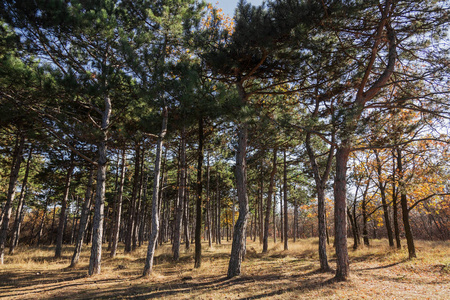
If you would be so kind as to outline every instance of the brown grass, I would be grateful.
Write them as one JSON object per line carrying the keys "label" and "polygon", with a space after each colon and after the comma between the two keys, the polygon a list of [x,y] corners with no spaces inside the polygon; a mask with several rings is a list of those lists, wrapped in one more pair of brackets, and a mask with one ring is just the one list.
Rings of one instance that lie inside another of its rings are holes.
{"label": "brown grass", "polygon": [[[6,257],[5,263],[0,269],[0,298],[11,299],[147,299],[151,298],[166,299],[450,299],[450,242],[417,242],[418,259],[408,260],[406,250],[389,249],[385,240],[374,240],[371,247],[364,247],[354,251],[349,249],[352,275],[348,282],[333,283],[333,273],[318,273],[317,239],[306,239],[289,244],[290,250],[284,252],[281,244],[271,245],[269,253],[263,255],[259,243],[248,242],[246,259],[242,267],[242,274],[239,278],[226,279],[230,248],[230,242],[215,246],[209,250],[207,244],[203,244],[202,268],[193,269],[193,255],[192,250],[182,254],[179,263],[171,260],[170,245],[164,245],[157,250],[154,271],[150,278],[141,277],[145,257],[146,247],[141,247],[132,254],[128,255],[121,254],[111,260],[104,251],[101,275],[87,277],[87,270],[89,255],[88,249],[83,252],[79,265],[75,268],[68,268],[73,247],[66,247],[61,259],[53,259],[54,247],[30,248],[19,248],[16,255]],[[334,254],[331,249],[329,253],[331,265],[335,265]]]}

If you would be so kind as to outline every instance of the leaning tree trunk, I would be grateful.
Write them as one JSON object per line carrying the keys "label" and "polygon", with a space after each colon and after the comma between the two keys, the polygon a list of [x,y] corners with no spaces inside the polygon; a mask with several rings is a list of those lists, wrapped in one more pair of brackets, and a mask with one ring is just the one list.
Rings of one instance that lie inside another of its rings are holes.
{"label": "leaning tree trunk", "polygon": [[163,115],[162,128],[161,133],[158,139],[157,146],[155,163],[154,178],[153,190],[152,199],[152,222],[151,231],[145,264],[144,268],[143,275],[148,277],[152,272],[155,249],[157,241],[159,230],[160,201],[159,203],[160,187],[161,165],[162,151],[164,138],[167,132],[168,114],[168,108],[164,107],[162,114]]}
{"label": "leaning tree trunk", "polygon": [[117,249],[119,240],[119,237],[121,218],[122,211],[123,193],[125,177],[126,153],[125,146],[122,150],[122,162],[119,181],[118,185],[118,192],[116,197],[115,210],[115,217],[112,238],[112,243],[111,248],[110,257],[115,257],[117,253]]}
{"label": "leaning tree trunk", "polygon": [[[275,148],[274,147],[273,151],[272,170],[270,175],[270,179],[268,191],[268,195],[266,203],[266,207],[264,225],[263,248],[262,252],[265,253],[268,251],[268,238],[270,218],[270,214],[272,207],[272,199],[273,193],[274,179],[277,169],[277,149]],[[274,221],[274,240],[276,236],[276,225]],[[275,209],[273,212],[275,216]]]}
{"label": "leaning tree trunk", "polygon": [[65,182],[65,186],[63,196],[61,203],[61,209],[59,217],[59,221],[57,235],[57,239],[55,251],[55,258],[61,258],[62,246],[65,228],[66,215],[67,205],[69,195],[70,185],[72,174],[74,167],[74,154],[72,151],[71,156],[70,165],[67,171]]}
{"label": "leaning tree trunk", "polygon": [[9,221],[11,216],[12,208],[12,204],[15,195],[17,182],[19,174],[21,163],[23,159],[22,155],[24,147],[25,141],[25,137],[22,132],[18,132],[16,142],[15,148],[13,153],[13,157],[9,179],[9,184],[7,194],[6,202],[3,211],[2,222],[0,234],[0,265],[4,263],[4,259],[5,245],[7,237]]}
{"label": "leaning tree trunk", "polygon": [[181,132],[181,138],[180,161],[180,178],[178,190],[178,204],[176,208],[175,225],[174,231],[173,254],[174,261],[178,261],[180,254],[181,236],[182,224],[184,212],[185,201],[186,179],[186,137],[185,128],[183,125]]}
{"label": "leaning tree trunk", "polygon": [[203,187],[202,182],[202,177],[203,155],[203,145],[204,141],[203,130],[203,119],[201,116],[199,119],[199,139],[197,169],[197,189],[196,212],[195,240],[195,243],[194,268],[200,268],[201,264],[201,238],[202,216],[202,191]]}
{"label": "leaning tree trunk", "polygon": [[19,202],[16,210],[16,214],[14,223],[13,228],[13,235],[11,239],[10,249],[9,250],[9,254],[14,254],[15,247],[18,245],[20,235],[20,231],[23,218],[23,210],[24,206],[28,180],[30,164],[32,155],[32,147],[30,146],[28,157],[26,165],[26,169],[24,177],[22,184],[21,191],[19,198]]}
{"label": "leaning tree trunk", "polygon": [[[400,197],[400,201],[402,212],[402,217],[405,233],[405,237],[406,237],[409,256],[409,259],[417,257],[416,256],[414,241],[412,232],[409,219],[409,212],[407,200],[406,189],[404,181],[401,178],[399,181]],[[403,171],[402,158],[402,154],[401,149],[397,149],[397,160],[398,164],[397,165],[398,172],[402,177]]]}
{"label": "leaning tree trunk", "polygon": [[94,218],[92,228],[92,240],[91,253],[89,267],[89,275],[100,274],[101,268],[102,242],[104,210],[106,182],[107,160],[107,152],[108,128],[110,123],[111,109],[111,100],[109,96],[105,96],[105,110],[102,115],[102,123],[101,130],[102,134],[100,143],[98,145],[98,163],[97,180],[95,202]]}
{"label": "leaning tree trunk", "polygon": [[87,229],[89,214],[91,208],[92,198],[92,188],[94,177],[94,168],[91,166],[90,168],[88,182],[86,187],[86,191],[79,224],[77,239],[75,244],[75,248],[72,257],[70,267],[76,266],[79,260],[86,230]]}
{"label": "leaning tree trunk", "polygon": [[236,185],[239,204],[239,215],[237,221],[234,226],[231,254],[227,275],[228,279],[240,275],[241,271],[241,265],[245,251],[245,232],[247,223],[249,208],[247,192],[246,155],[248,136],[248,128],[246,123],[240,123],[238,131],[238,146],[236,156]]}

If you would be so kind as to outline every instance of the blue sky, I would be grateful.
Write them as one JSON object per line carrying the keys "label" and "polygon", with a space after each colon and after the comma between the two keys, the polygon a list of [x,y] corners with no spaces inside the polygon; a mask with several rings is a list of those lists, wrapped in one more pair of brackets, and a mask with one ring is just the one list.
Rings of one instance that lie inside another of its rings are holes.
{"label": "blue sky", "polygon": [[[234,14],[234,11],[237,6],[237,4],[239,0],[210,0],[207,2],[211,2],[213,5],[223,9],[224,13],[230,15],[231,18]],[[259,5],[264,1],[262,0],[247,0],[247,2],[252,4],[255,5]]]}

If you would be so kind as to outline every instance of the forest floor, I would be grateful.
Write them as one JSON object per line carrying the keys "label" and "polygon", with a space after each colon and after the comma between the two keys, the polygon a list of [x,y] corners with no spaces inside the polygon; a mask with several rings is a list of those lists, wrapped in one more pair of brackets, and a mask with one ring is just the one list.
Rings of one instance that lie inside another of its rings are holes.
{"label": "forest floor", "polygon": [[[53,259],[54,247],[31,248],[27,247],[18,248],[15,255],[5,257],[5,264],[0,267],[0,298],[5,299],[167,299],[450,299],[450,242],[416,242],[418,259],[407,260],[407,250],[388,249],[387,240],[373,240],[371,247],[363,247],[355,251],[349,247],[351,276],[348,282],[333,282],[333,273],[318,273],[317,239],[303,239],[294,243],[290,240],[290,250],[284,252],[282,243],[271,244],[268,253],[261,255],[261,246],[248,240],[246,260],[242,263],[242,275],[232,279],[226,279],[231,244],[227,241],[208,250],[208,243],[203,243],[202,267],[198,269],[193,268],[193,248],[183,253],[179,262],[171,261],[171,245],[164,245],[157,250],[154,270],[150,278],[141,277],[145,260],[146,246],[139,247],[134,253],[127,255],[120,254],[112,260],[104,251],[102,265],[102,274],[90,277],[86,276],[89,257],[89,250],[84,250],[79,265],[75,268],[68,268],[73,247],[65,247],[62,259]],[[331,246],[329,257],[331,266],[335,268],[335,257]]]}

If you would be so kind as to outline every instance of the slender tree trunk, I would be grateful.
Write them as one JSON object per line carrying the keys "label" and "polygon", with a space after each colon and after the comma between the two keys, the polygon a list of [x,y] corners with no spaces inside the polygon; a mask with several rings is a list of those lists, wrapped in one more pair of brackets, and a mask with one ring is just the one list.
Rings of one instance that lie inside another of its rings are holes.
{"label": "slender tree trunk", "polygon": [[140,162],[140,146],[138,142],[136,142],[135,149],[135,169],[134,173],[133,186],[130,205],[128,215],[128,222],[126,235],[125,242],[125,253],[128,253],[132,251],[132,241],[133,233],[136,223],[135,217],[136,213],[137,198],[139,186]]}
{"label": "slender tree trunk", "polygon": [[263,220],[264,222],[263,215],[263,209],[264,181],[263,162],[262,160],[261,165],[261,172],[260,176],[261,176],[260,186],[259,205],[259,226],[260,230],[259,235],[259,240],[260,244],[263,244],[264,236],[264,225]]}
{"label": "slender tree trunk", "polygon": [[362,206],[363,228],[363,232],[362,230],[363,236],[363,240],[365,245],[368,246],[370,245],[368,233],[368,227],[367,223],[368,219],[367,212],[366,201],[367,200],[363,199]]}
{"label": "slender tree trunk", "polygon": [[183,125],[181,132],[181,138],[180,161],[180,177],[178,191],[178,204],[176,208],[175,225],[174,237],[173,250],[173,257],[176,262],[179,258],[180,254],[181,234],[182,224],[184,212],[185,203],[186,179],[186,137],[185,128]]}
{"label": "slender tree trunk", "polygon": [[61,210],[59,216],[59,222],[57,234],[57,239],[55,251],[55,258],[61,258],[62,246],[64,236],[66,216],[67,204],[69,196],[71,178],[74,167],[74,154],[72,151],[71,156],[70,165],[67,171],[65,182],[64,194],[61,203]]}
{"label": "slender tree trunk", "polygon": [[29,172],[31,159],[32,155],[32,147],[30,146],[26,165],[26,169],[24,177],[22,184],[21,191],[19,198],[19,202],[16,210],[16,214],[14,223],[13,228],[13,235],[11,239],[10,249],[9,250],[9,254],[14,254],[15,247],[19,244],[20,231],[23,218],[23,210],[25,202]]}
{"label": "slender tree trunk", "polygon": [[[329,272],[331,269],[328,263],[327,252],[327,234],[326,219],[325,196],[325,185],[328,179],[334,154],[334,148],[332,145],[330,148],[326,168],[326,169],[321,177],[319,172],[319,168],[317,164],[316,157],[311,147],[311,134],[307,133],[305,142],[305,146],[308,154],[316,185],[316,189],[318,200],[318,224],[319,246],[319,253],[320,271],[325,272]],[[297,219],[296,223],[298,227],[298,208],[296,208]],[[334,135],[333,140],[334,142]]]}
{"label": "slender tree trunk", "polygon": [[293,241],[295,244],[298,234],[298,201],[296,197],[294,199],[294,213],[293,236]]}
{"label": "slender tree trunk", "polygon": [[337,269],[335,279],[339,281],[348,279],[349,273],[349,261],[347,245],[347,221],[346,210],[347,206],[346,195],[347,165],[348,159],[350,152],[350,147],[346,146],[342,146],[337,150],[336,157],[336,171],[334,187],[335,207],[335,239],[337,263]]}
{"label": "slender tree trunk", "polygon": [[400,230],[399,231],[398,216],[398,202],[397,204],[398,196],[398,190],[396,186],[396,175],[397,165],[395,161],[396,159],[394,151],[393,154],[393,170],[392,191],[393,212],[393,221],[396,244],[397,249],[401,249]]}
{"label": "slender tree trunk", "polygon": [[101,270],[102,240],[103,229],[104,207],[106,184],[107,158],[108,127],[110,123],[111,109],[111,100],[108,95],[104,97],[105,105],[105,109],[102,115],[102,139],[98,145],[98,162],[97,181],[95,201],[95,208],[92,229],[92,240],[91,253],[89,267],[89,275],[100,274]]}
{"label": "slender tree trunk", "polygon": [[203,188],[202,181],[203,153],[204,134],[203,129],[203,117],[200,117],[198,126],[199,126],[198,132],[199,134],[198,159],[197,164],[197,189],[196,212],[196,216],[195,239],[195,257],[194,268],[200,268],[201,264],[201,252],[202,254],[201,245],[201,238],[202,216],[202,192]]}
{"label": "slender tree trunk", "polygon": [[14,150],[9,179],[9,184],[7,194],[6,202],[3,211],[2,223],[1,227],[0,236],[0,265],[4,264],[4,258],[5,246],[7,237],[9,221],[11,216],[12,210],[12,205],[16,191],[16,187],[19,175],[21,163],[23,159],[22,155],[25,141],[25,137],[22,132],[18,132],[16,140],[16,144]]}
{"label": "slender tree trunk", "polygon": [[88,182],[86,188],[85,198],[84,201],[81,213],[80,221],[79,225],[77,238],[73,255],[71,261],[70,267],[76,266],[79,261],[80,256],[85,234],[87,228],[90,212],[92,200],[92,189],[94,178],[94,168],[91,166],[90,168]]}
{"label": "slender tree trunk", "polygon": [[402,212],[402,216],[405,233],[405,237],[406,237],[409,256],[409,259],[415,258],[416,256],[414,241],[412,232],[409,219],[409,212],[407,200],[406,189],[405,184],[403,180],[403,173],[402,154],[401,149],[397,149],[397,168],[401,179],[399,181],[400,196],[400,200]]}
{"label": "slender tree trunk", "polygon": [[[272,209],[272,199],[273,193],[274,179],[277,169],[277,149],[275,148],[273,149],[272,170],[270,175],[270,179],[268,191],[268,195],[266,203],[265,219],[264,226],[263,248],[262,252],[265,253],[268,251],[268,238],[270,218],[270,213]],[[276,227],[275,221],[274,224],[274,242],[276,242],[276,231],[275,225]],[[275,216],[275,209],[273,212]]]}
{"label": "slender tree trunk", "polygon": [[216,192],[217,200],[217,237],[216,242],[217,240],[218,244],[221,244],[221,203],[220,191],[219,188],[220,175],[219,173],[218,178],[216,185],[217,193]]}
{"label": "slender tree trunk", "polygon": [[286,150],[284,150],[284,159],[283,186],[284,206],[284,250],[288,250],[288,205],[287,184],[287,167],[286,154]]}
{"label": "slender tree trunk", "polygon": [[394,247],[394,239],[392,231],[387,202],[386,199],[386,183],[383,182],[382,177],[382,170],[381,161],[377,150],[373,150],[376,157],[377,167],[378,182],[378,186],[380,191],[380,195],[382,203],[384,219],[385,224],[388,237],[389,245],[390,247]]}
{"label": "slender tree trunk", "polygon": [[[234,226],[232,246],[231,253],[227,275],[228,279],[240,275],[241,271],[241,265],[245,251],[245,232],[247,224],[249,209],[247,191],[247,177],[246,154],[248,138],[248,128],[246,123],[241,123],[238,127],[238,145],[236,155],[236,185],[239,204],[239,214],[237,222]],[[242,90],[240,90],[240,91],[242,95]]]}
{"label": "slender tree trunk", "polygon": [[124,183],[125,179],[126,153],[125,147],[123,147],[122,152],[122,159],[121,157],[122,162],[120,172],[120,178],[118,184],[118,189],[116,197],[115,210],[115,216],[111,248],[110,257],[115,257],[117,253],[117,249],[119,240],[119,232],[121,221],[122,208],[123,196]]}
{"label": "slender tree trunk", "polygon": [[36,246],[39,247],[41,238],[43,233],[47,211],[48,206],[49,202],[49,197],[47,197],[45,204],[45,206],[43,210],[43,214],[42,219],[39,226],[37,241]]}
{"label": "slender tree trunk", "polygon": [[162,128],[160,136],[158,139],[157,146],[155,163],[154,180],[153,188],[152,205],[152,224],[151,231],[145,264],[144,268],[143,275],[148,277],[152,271],[154,258],[155,248],[156,247],[159,230],[160,204],[159,197],[160,193],[161,161],[163,144],[165,136],[167,132],[168,114],[168,108],[165,106],[162,113],[163,117]]}
{"label": "slender tree trunk", "polygon": [[209,156],[209,152],[206,153],[208,153],[207,160],[207,186],[206,190],[207,196],[206,207],[206,211],[207,215],[206,216],[207,230],[208,246],[210,250],[212,247],[212,243],[211,216],[211,212],[210,193],[210,173]]}

